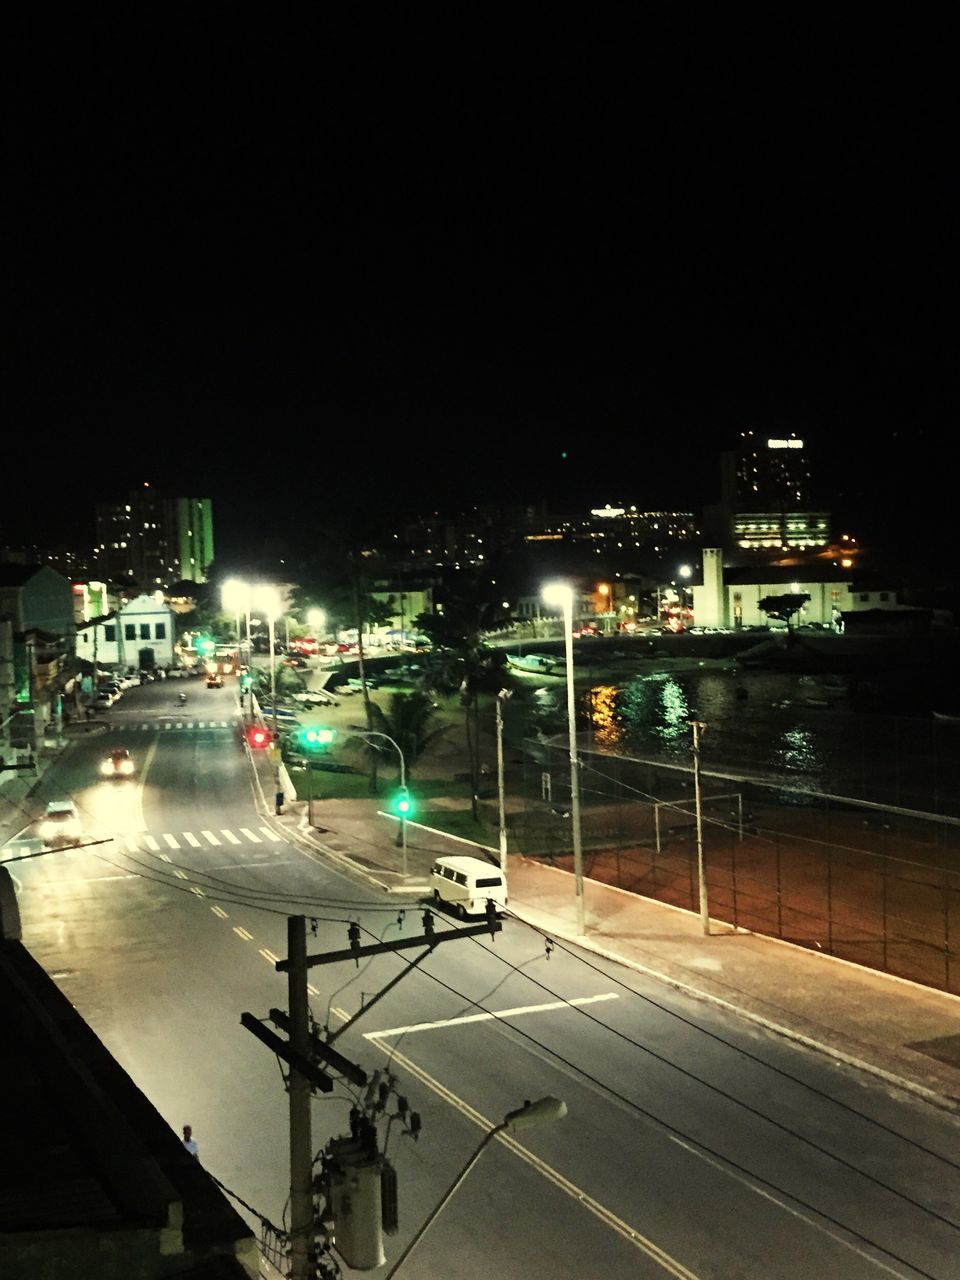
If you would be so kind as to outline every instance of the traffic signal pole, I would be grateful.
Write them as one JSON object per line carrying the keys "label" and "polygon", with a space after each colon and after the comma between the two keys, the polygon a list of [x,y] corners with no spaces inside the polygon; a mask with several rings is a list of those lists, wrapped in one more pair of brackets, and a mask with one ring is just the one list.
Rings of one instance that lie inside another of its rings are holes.
{"label": "traffic signal pole", "polygon": [[[311,1083],[292,1065],[288,1082],[289,1099],[291,1238],[291,1280],[309,1280],[313,1219],[312,1179],[313,1157],[311,1126]],[[290,1019],[289,1042],[295,1053],[309,1059],[311,1052],[307,974],[306,921],[302,916],[288,917],[288,998]]]}

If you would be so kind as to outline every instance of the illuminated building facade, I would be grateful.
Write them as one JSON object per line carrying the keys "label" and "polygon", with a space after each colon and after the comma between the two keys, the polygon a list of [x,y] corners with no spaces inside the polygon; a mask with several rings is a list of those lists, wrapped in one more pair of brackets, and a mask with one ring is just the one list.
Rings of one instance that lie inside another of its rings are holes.
{"label": "illuminated building facade", "polygon": [[830,512],[814,509],[811,499],[811,474],[804,441],[794,433],[784,436],[773,436],[746,430],[740,433],[739,448],[722,454],[722,503],[713,522],[717,533],[724,543],[748,551],[787,549],[805,550],[828,546],[831,538]]}
{"label": "illuminated building facade", "polygon": [[132,491],[124,502],[113,504],[98,504],[96,508],[96,539],[94,552],[101,578],[132,582],[149,590],[177,581],[205,582],[207,566],[214,560],[212,505],[209,498],[164,498],[147,483],[141,489]]}

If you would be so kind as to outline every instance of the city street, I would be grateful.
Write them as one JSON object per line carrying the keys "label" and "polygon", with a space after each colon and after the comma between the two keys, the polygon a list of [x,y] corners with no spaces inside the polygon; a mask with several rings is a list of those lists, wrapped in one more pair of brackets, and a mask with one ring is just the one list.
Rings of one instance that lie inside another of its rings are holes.
{"label": "city street", "polygon": [[[386,1148],[399,1179],[400,1231],[385,1242],[389,1264],[425,1220],[491,1125],[528,1100],[553,1095],[567,1102],[566,1119],[490,1146],[399,1274],[415,1278],[500,1277],[682,1278],[960,1277],[960,1171],[954,1122],[941,1113],[643,976],[569,947],[548,948],[540,934],[508,916],[501,934],[443,944],[337,1042],[337,1049],[369,1072],[390,1068],[424,1127],[416,1142],[393,1123]],[[244,1010],[266,1020],[270,1007],[287,1008],[286,978],[273,967],[286,954],[286,916],[297,913],[317,922],[307,941],[310,955],[346,948],[348,922],[360,922],[363,943],[421,933],[421,903],[409,897],[387,897],[325,865],[280,835],[259,803],[242,739],[234,680],[209,690],[201,680],[161,682],[130,690],[106,715],[110,728],[77,741],[43,778],[39,798],[73,797],[88,840],[107,841],[11,864],[19,895],[24,942],[175,1130],[191,1123],[202,1163],[220,1182],[277,1225],[282,1225],[289,1177],[287,1103],[279,1062],[239,1024]],[[360,1010],[417,952],[311,969],[311,1010],[318,1027],[333,1030]],[[339,1084],[313,1106],[313,1146],[348,1132],[349,1088]],[[114,745],[128,748],[137,770],[130,779],[101,779],[98,764]],[[26,835],[7,855],[39,846]],[[438,931],[458,923],[440,915]]]}

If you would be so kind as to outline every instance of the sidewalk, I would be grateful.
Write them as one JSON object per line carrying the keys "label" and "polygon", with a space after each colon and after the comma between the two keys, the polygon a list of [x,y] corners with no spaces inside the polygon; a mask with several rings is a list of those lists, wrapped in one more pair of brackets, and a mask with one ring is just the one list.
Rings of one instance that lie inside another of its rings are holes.
{"label": "sidewalk", "polygon": [[[586,938],[576,939],[573,876],[525,857],[511,856],[508,871],[510,913],[552,936],[653,977],[750,1020],[765,1032],[785,1036],[960,1115],[960,999],[801,948],[714,922],[711,935],[704,938],[698,916],[588,879],[585,884]],[[394,819],[378,813],[377,800],[318,801],[314,818],[323,828],[309,828],[305,803],[286,805],[284,815],[270,820],[316,856],[393,894],[426,894],[430,865],[437,853],[481,853],[477,846],[408,822],[407,877],[403,875]],[[273,795],[269,772],[257,761],[264,798]]]}

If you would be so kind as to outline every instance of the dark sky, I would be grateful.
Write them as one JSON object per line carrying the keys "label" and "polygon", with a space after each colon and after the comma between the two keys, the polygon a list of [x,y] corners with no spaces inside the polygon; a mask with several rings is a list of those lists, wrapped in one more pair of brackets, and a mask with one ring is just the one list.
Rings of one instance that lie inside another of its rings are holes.
{"label": "dark sky", "polygon": [[47,14],[10,32],[5,171],[8,279],[4,418],[15,464],[5,480],[0,538],[31,541],[92,531],[91,505],[141,481],[214,497],[227,544],[250,528],[307,534],[318,513],[346,520],[360,503],[395,511],[519,497],[696,508],[718,496],[718,454],[744,425],[774,435],[794,428],[812,442],[821,500],[870,529],[921,518],[948,529],[953,485],[948,446],[956,425],[956,45],[946,6],[883,13],[882,6],[597,4],[572,13],[552,5],[139,5]]}

